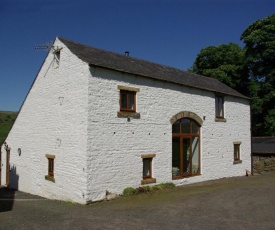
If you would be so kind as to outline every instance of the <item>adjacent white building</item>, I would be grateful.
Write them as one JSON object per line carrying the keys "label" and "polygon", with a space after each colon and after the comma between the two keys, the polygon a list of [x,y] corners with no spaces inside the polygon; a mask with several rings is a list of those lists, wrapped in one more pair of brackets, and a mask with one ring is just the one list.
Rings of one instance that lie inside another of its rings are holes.
{"label": "adjacent white building", "polygon": [[20,190],[52,199],[67,200],[83,204],[104,199],[107,191],[121,194],[124,188],[158,184],[164,182],[170,182],[181,185],[226,177],[243,176],[247,170],[251,170],[250,123],[250,103],[249,99],[215,79],[193,74],[169,67],[83,45],[63,38],[57,37],[40,70],[21,108],[18,116],[6,140],[6,146],[2,145],[2,166],[1,183]]}

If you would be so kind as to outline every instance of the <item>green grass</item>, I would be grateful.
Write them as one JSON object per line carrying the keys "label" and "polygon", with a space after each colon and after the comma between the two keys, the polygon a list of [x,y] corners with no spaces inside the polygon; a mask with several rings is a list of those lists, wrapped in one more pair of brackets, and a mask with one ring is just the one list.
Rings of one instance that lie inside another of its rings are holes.
{"label": "green grass", "polygon": [[18,112],[0,111],[0,145],[2,145],[6,138],[17,116]]}

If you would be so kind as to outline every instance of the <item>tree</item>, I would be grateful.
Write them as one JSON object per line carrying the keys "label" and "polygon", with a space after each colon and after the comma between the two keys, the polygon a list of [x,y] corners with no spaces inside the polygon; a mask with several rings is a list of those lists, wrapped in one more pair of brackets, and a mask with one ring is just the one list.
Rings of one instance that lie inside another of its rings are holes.
{"label": "tree", "polygon": [[275,136],[275,121],[274,117],[275,113],[275,14],[274,14],[266,18],[258,20],[250,25],[242,34],[241,37],[245,44],[245,55],[249,77],[251,81],[249,89],[252,100],[251,106],[252,110],[252,124],[253,122],[252,131],[253,135],[270,135]]}
{"label": "tree", "polygon": [[248,94],[248,83],[246,70],[245,65],[245,52],[238,44],[230,43],[228,44],[223,44],[219,46],[209,46],[201,50],[199,54],[198,54],[191,70],[192,72],[206,76],[216,78],[227,85],[246,95]]}

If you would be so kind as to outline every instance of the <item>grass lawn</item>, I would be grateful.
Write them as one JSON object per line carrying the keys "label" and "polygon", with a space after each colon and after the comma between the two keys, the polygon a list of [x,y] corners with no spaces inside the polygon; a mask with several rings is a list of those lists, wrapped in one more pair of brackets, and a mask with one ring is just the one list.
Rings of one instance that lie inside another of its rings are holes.
{"label": "grass lawn", "polygon": [[18,112],[0,111],[0,145],[2,145],[6,138],[17,116]]}

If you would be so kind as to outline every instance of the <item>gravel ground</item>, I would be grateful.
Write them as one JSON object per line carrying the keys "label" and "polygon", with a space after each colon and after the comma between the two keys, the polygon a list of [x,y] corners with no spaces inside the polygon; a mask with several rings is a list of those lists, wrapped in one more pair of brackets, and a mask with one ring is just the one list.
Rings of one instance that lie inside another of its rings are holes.
{"label": "gravel ground", "polygon": [[245,177],[237,177],[194,184],[156,192],[128,197],[121,197],[115,200],[95,203],[88,205],[80,205],[72,203],[46,199],[17,191],[8,190],[5,188],[0,188],[0,229],[118,229],[235,229],[275,229],[275,171],[257,176]]}

